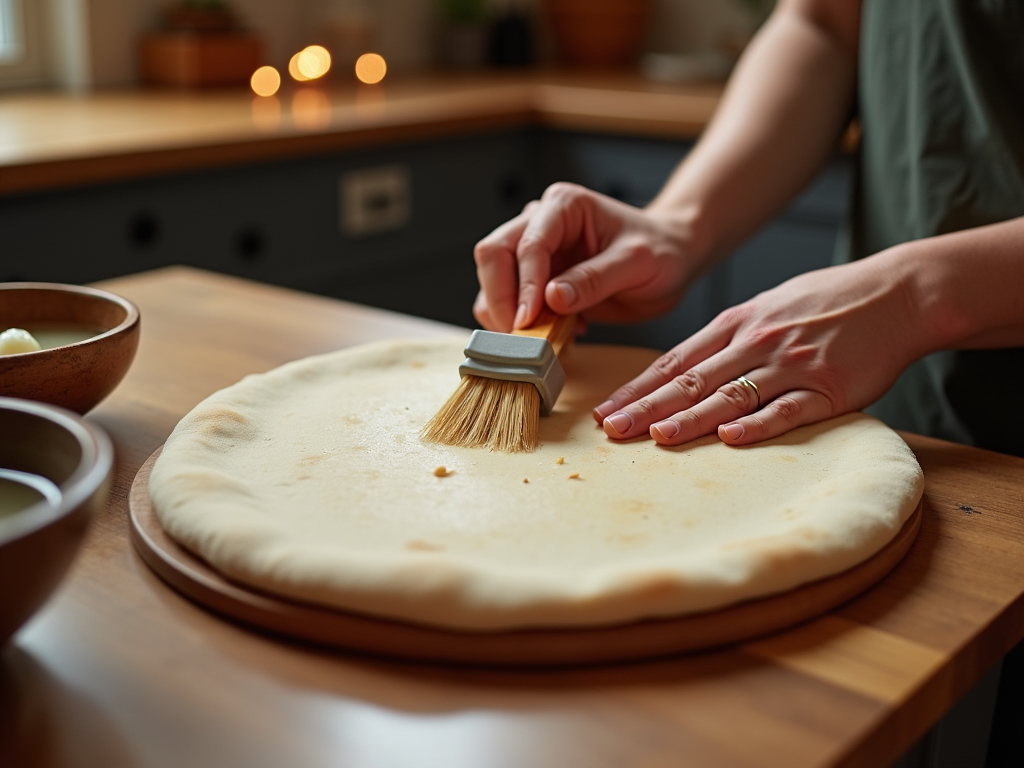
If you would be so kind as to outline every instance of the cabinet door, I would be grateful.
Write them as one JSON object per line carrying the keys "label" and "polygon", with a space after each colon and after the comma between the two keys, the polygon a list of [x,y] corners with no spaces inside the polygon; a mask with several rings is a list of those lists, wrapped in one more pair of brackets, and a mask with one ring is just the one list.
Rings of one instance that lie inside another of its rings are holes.
{"label": "cabinet door", "polygon": [[801,273],[830,266],[833,260],[837,238],[847,216],[852,176],[850,157],[840,156],[833,159],[783,213],[735,251],[725,265],[727,273],[723,280],[725,292],[722,298],[725,307],[741,303]]}
{"label": "cabinet door", "polygon": [[[518,213],[527,200],[537,194],[534,132],[521,130],[348,152],[311,158],[171,176],[59,192],[0,198],[0,279],[86,282],[172,264],[185,264],[469,325],[476,286],[473,246],[484,234]],[[391,226],[357,234],[344,227],[345,178],[382,169],[395,169],[406,184],[406,214]]]}

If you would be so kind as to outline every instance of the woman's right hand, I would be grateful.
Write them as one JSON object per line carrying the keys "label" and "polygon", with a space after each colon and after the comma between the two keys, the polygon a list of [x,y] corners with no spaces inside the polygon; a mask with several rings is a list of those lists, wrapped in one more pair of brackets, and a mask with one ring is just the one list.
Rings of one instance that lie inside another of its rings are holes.
{"label": "woman's right hand", "polygon": [[558,314],[581,313],[585,319],[606,322],[638,321],[666,312],[678,302],[697,269],[691,222],[685,212],[668,214],[639,209],[574,184],[562,182],[550,186],[539,201],[530,202],[520,215],[503,225],[479,242],[474,250],[480,289],[474,308],[475,317],[486,329],[503,332],[526,327],[534,320],[545,303]]}

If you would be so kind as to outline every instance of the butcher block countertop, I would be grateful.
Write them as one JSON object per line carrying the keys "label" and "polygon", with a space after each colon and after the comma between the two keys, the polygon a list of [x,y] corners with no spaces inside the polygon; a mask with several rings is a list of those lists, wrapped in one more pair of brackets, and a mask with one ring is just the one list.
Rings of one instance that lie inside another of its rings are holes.
{"label": "butcher block countertop", "polygon": [[284,86],[277,96],[259,99],[246,89],[191,93],[166,90],[128,90],[79,95],[48,93],[0,95],[0,196],[170,173],[319,154],[393,142],[429,139],[485,130],[535,125],[685,139],[695,138],[706,126],[722,94],[722,84],[658,85],[626,72],[583,73],[527,72],[390,77],[378,86]]}
{"label": "butcher block countertop", "polygon": [[194,765],[395,768],[430,766],[449,768],[661,768],[686,764],[708,768],[823,768],[827,766],[884,767],[912,744],[1024,634],[1024,460],[911,435],[905,436],[925,469],[924,521],[918,540],[900,566],[862,596],[811,623],[737,647],[628,665],[515,672],[396,663],[282,641],[223,620],[181,597],[147,569],[129,541],[127,495],[137,470],[190,409],[214,390],[296,358],[388,337],[442,338],[460,332],[452,327],[190,269],[171,268],[102,282],[101,286],[137,302],[142,314],[142,346],[123,385],[87,418],[107,429],[116,446],[117,463],[111,499],[92,527],[81,556],[55,597],[0,655],[0,765],[133,768]]}

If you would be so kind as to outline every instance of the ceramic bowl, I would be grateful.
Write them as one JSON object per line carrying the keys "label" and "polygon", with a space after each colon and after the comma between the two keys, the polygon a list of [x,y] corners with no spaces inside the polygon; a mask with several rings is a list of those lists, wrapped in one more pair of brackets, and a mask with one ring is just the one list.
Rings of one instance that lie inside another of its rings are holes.
{"label": "ceramic bowl", "polygon": [[[0,514],[0,645],[6,642],[21,625],[46,601],[66,572],[85,535],[88,522],[106,500],[113,459],[111,443],[102,430],[69,411],[40,403],[10,398],[0,398],[0,477],[19,477],[55,490],[50,497],[15,511]],[[11,490],[11,485],[0,486],[0,494]]]}
{"label": "ceramic bowl", "polygon": [[124,377],[136,353],[139,337],[139,311],[132,303],[111,293],[94,288],[63,284],[19,282],[15,283],[0,283],[0,332],[12,328],[76,326],[92,328],[95,335],[83,340],[35,352],[0,356],[0,396],[24,398],[53,404],[84,414],[106,397]]}

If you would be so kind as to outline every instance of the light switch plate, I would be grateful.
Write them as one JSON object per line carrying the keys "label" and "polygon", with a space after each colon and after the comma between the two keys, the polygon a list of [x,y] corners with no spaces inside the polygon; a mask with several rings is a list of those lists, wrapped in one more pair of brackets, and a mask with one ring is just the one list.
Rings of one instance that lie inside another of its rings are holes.
{"label": "light switch plate", "polygon": [[407,167],[396,164],[362,169],[349,172],[342,176],[339,183],[340,223],[342,231],[349,237],[357,237],[400,229],[407,224],[411,213],[410,174]]}

